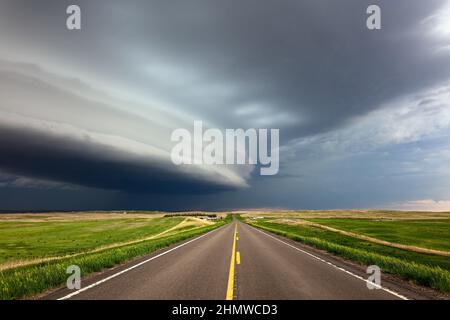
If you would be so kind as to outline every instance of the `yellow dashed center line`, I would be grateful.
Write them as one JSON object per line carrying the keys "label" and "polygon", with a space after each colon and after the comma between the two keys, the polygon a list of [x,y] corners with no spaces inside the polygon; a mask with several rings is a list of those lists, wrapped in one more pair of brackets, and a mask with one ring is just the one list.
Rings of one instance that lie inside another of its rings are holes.
{"label": "yellow dashed center line", "polygon": [[236,252],[236,262],[239,266],[240,262],[240,252]]}
{"label": "yellow dashed center line", "polygon": [[[231,257],[229,273],[227,290],[226,299],[227,300],[233,300],[234,284],[234,271],[235,265],[236,249],[237,229],[237,225],[236,223],[233,238],[233,243]],[[240,256],[239,258],[239,264],[240,262]]]}

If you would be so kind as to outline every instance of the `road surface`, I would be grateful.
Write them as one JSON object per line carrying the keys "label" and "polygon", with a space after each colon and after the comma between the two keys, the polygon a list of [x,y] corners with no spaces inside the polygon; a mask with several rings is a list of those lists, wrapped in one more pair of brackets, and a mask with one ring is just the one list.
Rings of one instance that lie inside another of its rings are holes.
{"label": "road surface", "polygon": [[199,237],[180,243],[94,276],[82,280],[82,289],[77,291],[63,288],[42,298],[47,299],[222,299],[374,299],[404,299],[405,293],[383,287],[379,289],[368,290],[366,280],[368,275],[351,269],[321,255],[319,251],[260,230],[235,220],[229,224]]}

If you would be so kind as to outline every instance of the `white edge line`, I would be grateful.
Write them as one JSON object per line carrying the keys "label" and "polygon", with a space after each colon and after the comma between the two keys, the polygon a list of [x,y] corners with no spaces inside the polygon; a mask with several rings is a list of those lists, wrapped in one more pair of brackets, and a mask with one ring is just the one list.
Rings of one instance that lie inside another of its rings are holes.
{"label": "white edge line", "polygon": [[128,268],[116,273],[112,275],[80,289],[67,295],[57,299],[58,300],[65,300],[70,298],[90,289],[110,280],[129,271],[138,267],[155,259],[165,255],[186,245],[202,238],[222,228],[223,227],[218,228],[210,231],[200,236],[195,238],[175,247],[150,258]]}
{"label": "white edge line", "polygon": [[329,265],[354,277],[372,285],[373,286],[383,290],[401,299],[405,300],[409,300],[408,298],[391,290],[384,287],[371,282],[368,280],[345,269],[325,260],[317,256],[299,248],[281,240],[267,233],[262,231],[255,227],[251,226],[253,228],[257,231],[262,233],[269,237],[270,237],[290,247],[316,259]]}

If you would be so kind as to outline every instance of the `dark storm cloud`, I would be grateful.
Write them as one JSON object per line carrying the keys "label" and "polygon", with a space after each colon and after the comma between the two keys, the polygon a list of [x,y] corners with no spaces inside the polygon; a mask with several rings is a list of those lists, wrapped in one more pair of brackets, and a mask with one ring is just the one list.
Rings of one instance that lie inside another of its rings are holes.
{"label": "dark storm cloud", "polygon": [[[0,162],[0,172],[44,180],[53,187],[55,181],[83,186],[134,192],[185,193],[210,193],[242,187],[246,183],[238,175],[226,170],[204,170],[199,166],[187,169],[173,165],[169,158],[170,140],[170,127],[179,125],[177,119],[161,112],[151,118],[143,116],[115,107],[113,103],[121,103],[93,90],[82,83],[47,73],[33,65],[11,63],[0,59],[0,94],[3,98],[0,102],[1,151],[3,158]],[[23,178],[16,180],[12,175],[12,185],[18,185],[27,180]],[[31,185],[38,186],[43,185],[38,181],[30,181]]]}
{"label": "dark storm cloud", "polygon": [[[418,29],[421,20],[433,13],[443,2],[412,3],[408,1],[388,1],[380,2],[383,11],[383,29],[379,32],[369,32],[365,27],[365,10],[370,2],[364,1],[238,1],[226,1],[219,4],[202,3],[208,10],[201,10],[203,19],[191,13],[197,7],[191,3],[184,5],[191,8],[189,12],[167,5],[163,7],[174,17],[169,22],[149,7],[147,13],[151,19],[157,19],[156,28],[150,29],[148,33],[151,40],[159,31],[169,29],[168,36],[163,38],[163,45],[168,55],[182,54],[181,58],[191,64],[209,70],[212,79],[222,83],[236,83],[239,87],[237,94],[221,101],[214,102],[219,108],[199,103],[205,113],[213,118],[220,112],[220,119],[234,125],[246,126],[252,120],[234,116],[233,111],[242,105],[255,103],[269,106],[273,111],[268,117],[283,112],[296,121],[292,123],[269,123],[283,128],[283,137],[287,139],[329,130],[356,115],[364,114],[378,107],[387,100],[439,82],[449,77],[450,72],[449,55],[437,56],[432,52],[431,44]],[[248,117],[259,117],[257,112]]]}
{"label": "dark storm cloud", "polygon": [[[342,1],[265,1],[247,0],[217,2],[193,0],[189,1],[134,1],[130,3],[77,1],[83,9],[84,29],[76,35],[68,34],[60,25],[62,17],[59,13],[65,6],[64,2],[48,3],[45,11],[40,4],[15,5],[23,10],[20,21],[29,18],[29,22],[17,28],[27,30],[35,26],[46,32],[42,39],[30,39],[37,47],[51,45],[72,63],[88,67],[103,75],[121,79],[136,91],[153,92],[183,109],[228,127],[246,127],[266,124],[283,128],[282,138],[287,139],[329,130],[355,116],[367,113],[389,99],[438,83],[450,75],[450,56],[435,54],[436,46],[442,43],[429,38],[421,22],[446,3],[440,0],[422,2],[418,1],[376,1],[382,8],[382,31],[372,32],[365,28],[366,9],[373,1],[348,0]],[[167,82],[145,71],[148,65],[157,65],[164,71],[165,66],[170,66]],[[262,107],[245,117],[238,111],[248,105]],[[265,118],[260,122],[253,121],[259,117]],[[282,115],[278,122],[276,115]]]}
{"label": "dark storm cloud", "polygon": [[211,193],[233,189],[231,187],[217,182],[208,181],[181,171],[165,162],[155,160],[149,161],[148,157],[126,154],[114,148],[85,141],[81,142],[65,137],[57,137],[26,129],[0,127],[0,167],[7,172],[23,176],[54,181],[61,181],[77,185],[103,189],[128,191],[129,192],[176,193],[181,194],[204,193]]}

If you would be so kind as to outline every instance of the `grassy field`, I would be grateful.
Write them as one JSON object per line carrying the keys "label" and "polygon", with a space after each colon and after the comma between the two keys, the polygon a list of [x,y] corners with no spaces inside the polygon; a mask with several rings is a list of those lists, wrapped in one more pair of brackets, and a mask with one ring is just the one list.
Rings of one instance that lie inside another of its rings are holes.
{"label": "grassy field", "polygon": [[267,213],[245,213],[241,215],[246,221],[255,226],[300,242],[322,249],[339,256],[367,265],[375,264],[381,267],[383,271],[398,275],[417,284],[428,286],[446,293],[450,293],[450,257],[441,255],[422,253],[373,242],[321,228],[307,223],[311,222],[333,228],[388,241],[397,244],[402,244],[444,251],[449,251],[450,222],[448,213],[425,213],[421,215],[413,212],[410,216],[405,212],[376,211],[372,220],[366,211],[359,213],[354,211],[345,213],[344,219],[336,219],[337,211],[320,213],[307,211],[309,212]]}
{"label": "grassy field", "polygon": [[16,299],[30,296],[47,289],[57,287],[65,283],[67,277],[66,268],[70,265],[79,265],[83,276],[121,263],[138,256],[143,255],[174,243],[214,229],[230,221],[230,216],[215,223],[193,217],[186,217],[180,216],[163,218],[162,215],[138,215],[130,214],[117,216],[105,213],[101,214],[96,213],[92,215],[86,214],[75,217],[48,215],[9,215],[4,218],[0,215],[0,252],[1,256],[0,273],[0,299]]}
{"label": "grassy field", "polygon": [[185,218],[180,217],[171,219],[157,218],[134,218],[107,220],[55,221],[40,221],[36,222],[22,221],[0,221],[0,266],[17,261],[36,259],[46,257],[62,256],[90,250],[115,243],[136,239],[160,233],[182,222]]}
{"label": "grassy field", "polygon": [[322,210],[324,211],[316,210],[307,210],[299,211],[295,210],[275,211],[242,211],[238,212],[245,218],[264,217],[264,218],[273,219],[282,217],[284,218],[313,219],[317,218],[324,219],[358,219],[381,220],[422,220],[445,219],[450,219],[450,212],[416,212],[380,210]]}
{"label": "grassy field", "polygon": [[378,220],[346,219],[307,219],[311,221],[338,229],[352,232],[388,241],[390,242],[416,246],[426,248],[445,251],[450,251],[450,219],[418,220],[411,220],[407,221],[403,220],[392,221],[386,220],[376,221]]}

